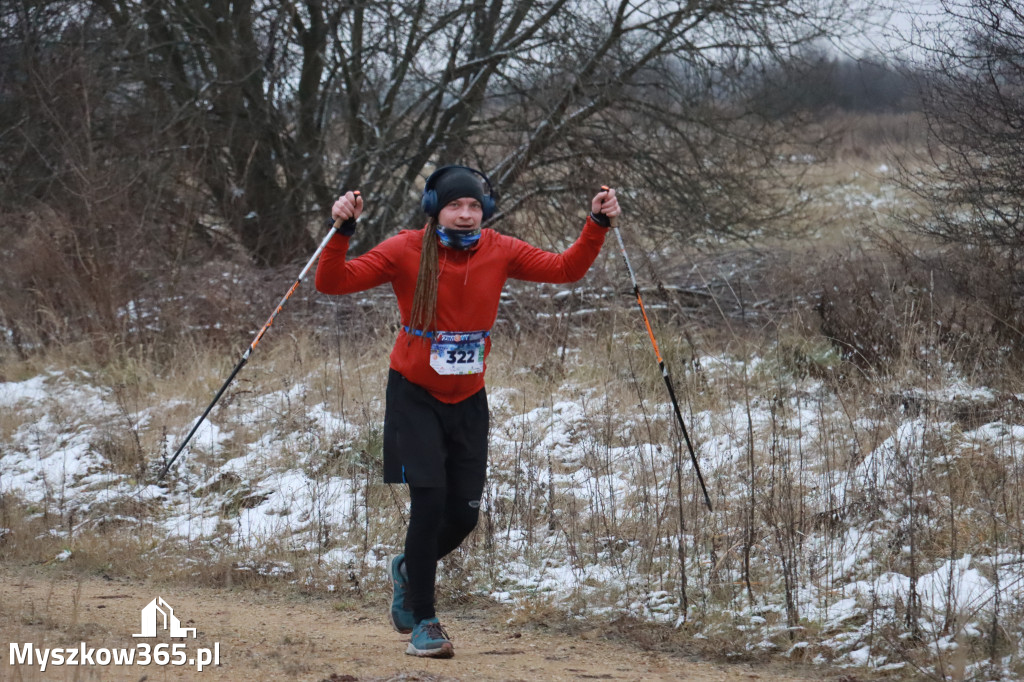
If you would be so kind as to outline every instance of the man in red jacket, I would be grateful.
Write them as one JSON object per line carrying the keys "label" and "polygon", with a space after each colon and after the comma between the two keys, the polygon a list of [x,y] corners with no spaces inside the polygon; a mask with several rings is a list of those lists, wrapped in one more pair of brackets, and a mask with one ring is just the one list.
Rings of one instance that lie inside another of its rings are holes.
{"label": "man in red jacket", "polygon": [[409,485],[411,509],[404,551],[389,562],[394,593],[389,616],[397,632],[411,633],[407,654],[443,658],[454,656],[453,645],[435,615],[434,594],[437,561],[458,547],[476,525],[486,472],[489,416],[484,384],[485,362],[491,347],[490,330],[495,322],[502,288],[507,278],[561,284],[580,280],[597,258],[611,220],[621,213],[614,190],[602,191],[592,198],[591,212],[576,243],[558,255],[481,226],[495,211],[495,198],[488,179],[480,171],[462,166],[444,166],[426,180],[421,206],[429,219],[422,230],[403,230],[358,258],[346,262],[349,240],[363,207],[363,199],[351,191],[338,199],[332,207],[332,219],[344,221],[338,235],[324,248],[316,272],[316,289],[327,294],[348,294],[390,282],[396,296],[403,326],[391,353],[384,426],[384,481]]}

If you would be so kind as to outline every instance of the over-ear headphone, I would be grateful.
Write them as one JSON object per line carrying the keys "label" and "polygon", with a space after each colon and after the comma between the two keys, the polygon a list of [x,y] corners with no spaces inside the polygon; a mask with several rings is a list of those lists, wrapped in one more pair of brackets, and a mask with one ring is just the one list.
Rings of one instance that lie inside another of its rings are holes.
{"label": "over-ear headphone", "polygon": [[438,206],[438,198],[435,186],[438,178],[448,171],[455,169],[463,169],[482,177],[488,193],[482,197],[481,202],[483,213],[483,222],[487,220],[495,214],[497,195],[487,175],[476,169],[467,166],[455,165],[448,165],[435,170],[426,180],[421,200],[421,209],[428,215],[435,216],[442,207]]}

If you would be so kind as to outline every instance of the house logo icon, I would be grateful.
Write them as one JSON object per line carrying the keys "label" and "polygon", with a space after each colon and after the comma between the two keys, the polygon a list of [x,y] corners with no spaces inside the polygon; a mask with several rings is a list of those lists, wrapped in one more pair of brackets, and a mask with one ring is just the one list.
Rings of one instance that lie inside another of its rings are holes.
{"label": "house logo icon", "polygon": [[178,617],[174,615],[172,607],[159,595],[141,610],[141,633],[132,635],[135,637],[156,637],[159,629],[167,630],[170,637],[187,637],[190,632],[192,637],[196,639],[196,628],[183,628]]}

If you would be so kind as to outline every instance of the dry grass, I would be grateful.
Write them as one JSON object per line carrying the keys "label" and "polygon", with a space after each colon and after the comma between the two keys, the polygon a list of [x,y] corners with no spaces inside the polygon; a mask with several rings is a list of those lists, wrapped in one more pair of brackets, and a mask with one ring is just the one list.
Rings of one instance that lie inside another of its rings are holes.
{"label": "dry grass", "polygon": [[[790,330],[784,337],[734,336],[726,352],[702,355],[695,366],[689,341],[658,327],[688,424],[707,465],[720,444],[753,442],[753,471],[741,458],[719,466],[710,480],[717,512],[703,512],[691,475],[685,472],[682,499],[678,499],[670,453],[679,445],[646,335],[623,319],[609,328],[573,331],[561,341],[570,351],[559,353],[551,336],[525,335],[495,347],[489,379],[499,442],[493,449],[488,513],[460,561],[447,570],[445,603],[454,603],[484,586],[494,590],[502,561],[491,551],[512,527],[525,535],[515,559],[531,565],[604,565],[618,580],[582,583],[600,590],[567,603],[615,608],[662,589],[677,600],[683,593],[676,546],[682,510],[690,617],[714,648],[735,641],[735,626],[747,618],[723,618],[722,606],[737,614],[778,592],[788,569],[801,581],[843,581],[827,563],[844,561],[844,533],[873,518],[879,524],[889,492],[851,490],[845,504],[823,508],[808,477],[845,476],[913,416],[885,407],[890,396],[908,396],[922,369],[908,353],[885,375],[862,370],[831,352],[828,342]],[[8,494],[2,497],[5,562],[55,565],[55,555],[69,549],[65,571],[133,576],[159,575],[163,581],[220,586],[283,584],[298,579],[310,592],[338,584],[353,595],[381,595],[388,589],[372,559],[401,544],[405,492],[378,483],[381,404],[387,341],[343,351],[343,363],[326,358],[321,337],[291,335],[267,346],[215,415],[218,424],[232,424],[233,434],[218,450],[190,450],[186,467],[207,483],[191,497],[197,511],[217,499],[221,518],[202,542],[162,538],[159,505],[108,506],[101,516],[136,520],[97,522],[74,531],[83,520],[57,504],[28,505]],[[968,552],[987,556],[1006,544],[1007,531],[992,524],[990,511],[970,504],[1003,488],[997,504],[1019,509],[1014,492],[1022,475],[1015,462],[994,449],[961,443],[942,428],[941,414],[971,414],[946,402],[915,407],[936,418],[926,421],[919,451],[932,453],[925,466],[898,470],[889,484],[923,504],[914,513],[936,521],[926,527],[896,523],[890,530],[897,549],[914,536],[915,556],[876,545],[869,556],[886,570],[907,571]],[[181,433],[215,387],[223,364],[212,352],[180,374],[163,378],[157,370],[110,370],[112,396],[120,412],[101,430],[95,446],[114,472],[135,475],[141,462],[167,442],[166,433]],[[364,496],[350,528],[318,527],[314,518],[299,536],[266,543],[239,542],[241,512],[263,501],[257,484],[267,471],[300,469],[314,487],[335,478],[354,480]],[[322,405],[360,425],[344,445],[331,440],[282,441],[274,455],[236,477],[210,478],[222,463],[241,456],[262,436],[316,431],[308,416]],[[539,623],[561,607],[541,592],[512,610],[516,624]],[[346,568],[320,562],[342,537],[357,538],[367,558]],[[782,651],[790,645],[785,614],[768,608],[761,626]],[[798,550],[799,538],[818,534],[836,545],[835,555],[812,560]],[[177,385],[189,389],[177,398],[193,407],[154,411],[154,421],[140,425],[137,415],[167,403]],[[808,622],[800,637],[816,641],[836,635]],[[526,364],[519,345],[550,350]],[[543,439],[555,432],[567,435],[558,451]],[[573,487],[549,487],[551,476],[579,481]],[[820,415],[812,425],[796,409],[801,404]],[[608,486],[609,475],[630,482],[624,491]],[[650,573],[646,587],[636,581],[638,566]],[[565,541],[550,548],[540,541],[551,536]],[[661,443],[662,456],[647,450],[646,443]],[[751,434],[745,410],[758,414]],[[516,415],[540,415],[540,420],[516,422]],[[838,395],[842,410],[824,411]],[[815,643],[803,656],[827,650]],[[697,337],[701,349],[711,349],[711,341]],[[920,344],[922,339],[906,336],[903,344]],[[807,383],[825,382],[809,393]],[[916,659],[916,649],[899,655]]]}

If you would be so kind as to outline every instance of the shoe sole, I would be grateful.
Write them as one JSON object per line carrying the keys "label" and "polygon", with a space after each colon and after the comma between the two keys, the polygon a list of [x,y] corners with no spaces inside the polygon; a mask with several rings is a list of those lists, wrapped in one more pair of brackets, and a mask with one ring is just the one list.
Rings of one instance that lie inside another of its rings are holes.
{"label": "shoe sole", "polygon": [[[399,633],[404,634],[409,634],[412,632],[412,628],[401,628],[395,621],[393,613],[389,605],[388,612],[388,618],[394,630]],[[389,569],[389,577],[392,588],[392,604],[394,603],[395,597],[395,582],[394,578],[391,574],[391,566],[393,562],[393,558],[391,558],[388,563]]]}
{"label": "shoe sole", "polygon": [[406,654],[419,657],[442,658],[450,658],[454,657],[454,650],[453,645],[449,642],[447,642],[440,647],[435,649],[428,649],[424,650],[418,649],[410,643],[406,651]]}

